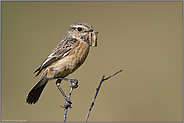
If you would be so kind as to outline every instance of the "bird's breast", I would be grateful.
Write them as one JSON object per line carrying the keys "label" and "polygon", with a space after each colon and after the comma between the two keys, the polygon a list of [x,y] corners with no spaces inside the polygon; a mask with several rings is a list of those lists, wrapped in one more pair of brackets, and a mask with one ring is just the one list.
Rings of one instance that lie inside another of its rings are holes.
{"label": "bird's breast", "polygon": [[80,65],[82,65],[85,60],[86,59],[89,52],[90,46],[89,48],[89,44],[86,43],[81,41],[78,41],[71,51],[68,56],[68,63],[66,67],[69,69],[71,69],[73,72],[73,69],[77,69]]}
{"label": "bird's breast", "polygon": [[71,50],[69,54],[65,57],[57,61],[49,67],[50,69],[48,71],[50,74],[51,72],[50,77],[52,78],[65,77],[69,74],[73,72],[82,65],[87,57],[87,56],[89,52],[90,47],[89,44],[86,43],[81,41],[77,41],[75,45]]}

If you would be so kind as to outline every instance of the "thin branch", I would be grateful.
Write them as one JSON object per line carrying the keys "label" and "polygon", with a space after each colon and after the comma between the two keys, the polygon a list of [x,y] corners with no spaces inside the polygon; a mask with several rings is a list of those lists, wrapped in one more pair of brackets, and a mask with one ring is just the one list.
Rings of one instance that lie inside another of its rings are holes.
{"label": "thin branch", "polygon": [[87,115],[85,121],[86,123],[88,119],[92,109],[94,105],[94,103],[95,101],[101,86],[104,81],[107,80],[112,77],[121,72],[123,71],[121,70],[112,75],[106,78],[105,77],[104,79],[105,75],[103,76],[98,87],[97,89],[96,87],[96,93],[93,100]]}
{"label": "thin branch", "polygon": [[[67,117],[68,107],[72,108],[71,107],[71,105],[67,106],[66,107],[67,100],[65,103],[64,115],[64,119],[63,122],[66,122]],[[70,100],[71,95],[73,91],[73,87],[71,87],[68,97],[68,100]]]}
{"label": "thin branch", "polygon": [[108,77],[103,80],[104,81],[112,77],[121,72],[123,71],[121,70],[112,75]]}
{"label": "thin branch", "polygon": [[[70,91],[68,95],[68,99],[64,93],[63,91],[62,94],[64,97],[66,101],[64,105],[65,106],[59,106],[63,108],[64,108],[64,117],[63,122],[66,122],[68,109],[70,107],[71,109],[71,104],[72,104],[70,99],[71,97],[71,93],[72,95],[73,89],[74,89],[78,87],[78,80],[77,79],[73,79],[59,78],[58,80],[59,82],[59,79],[65,80],[71,82],[71,87]],[[61,90],[60,88],[59,90]]]}

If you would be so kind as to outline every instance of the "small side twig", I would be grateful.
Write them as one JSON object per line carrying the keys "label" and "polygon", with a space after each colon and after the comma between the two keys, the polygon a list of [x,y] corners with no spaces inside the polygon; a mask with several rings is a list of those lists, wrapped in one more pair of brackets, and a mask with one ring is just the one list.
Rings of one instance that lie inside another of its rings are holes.
{"label": "small side twig", "polygon": [[95,101],[101,86],[104,81],[107,80],[112,77],[121,72],[123,70],[121,70],[112,75],[106,78],[105,77],[104,79],[105,75],[103,76],[98,87],[97,89],[96,87],[96,93],[93,100],[87,115],[85,121],[86,123],[88,119],[92,109],[94,105],[94,103]]}

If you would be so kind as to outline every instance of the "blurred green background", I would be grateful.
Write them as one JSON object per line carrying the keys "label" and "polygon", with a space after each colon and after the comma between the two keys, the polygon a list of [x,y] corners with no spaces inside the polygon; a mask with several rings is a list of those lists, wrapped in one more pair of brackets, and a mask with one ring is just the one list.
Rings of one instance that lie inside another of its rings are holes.
{"label": "blurred green background", "polygon": [[[28,93],[38,80],[33,73],[61,40],[70,25],[74,23],[81,22],[90,23],[94,28],[94,30],[99,31],[97,48],[91,48],[88,58],[82,66],[75,72],[67,77],[79,79],[79,87],[72,93],[72,109],[69,109],[67,121],[84,121],[96,91],[96,89],[103,75],[109,76],[122,68],[123,72],[106,81],[102,86],[88,121],[182,121],[182,6],[183,2],[93,2],[13,2],[6,2],[1,2],[2,16],[2,48],[2,55],[1,102],[2,112],[1,110],[2,121],[20,120],[27,121],[63,121],[63,116],[64,112],[60,105],[64,105],[65,101],[58,90],[55,84],[55,80],[50,81],[43,92],[37,104],[33,105],[26,104],[25,100]],[[69,82],[63,82],[62,87],[68,95]]]}

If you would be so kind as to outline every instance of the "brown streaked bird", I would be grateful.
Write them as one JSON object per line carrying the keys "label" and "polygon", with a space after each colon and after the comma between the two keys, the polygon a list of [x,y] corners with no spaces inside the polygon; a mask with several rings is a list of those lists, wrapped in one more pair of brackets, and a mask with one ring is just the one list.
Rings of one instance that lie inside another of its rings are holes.
{"label": "brown streaked bird", "polygon": [[77,23],[70,25],[70,26],[67,32],[67,33],[51,53],[43,62],[40,66],[34,73],[39,72],[35,75],[38,76],[41,72],[43,69],[43,72],[39,80],[36,85],[32,88],[28,95],[25,101],[29,104],[35,104],[38,100],[42,92],[48,81],[54,79],[63,78],[67,76],[72,73],[83,64],[89,52],[91,44],[93,47],[97,46],[97,36],[98,32],[93,30],[93,28],[90,24],[84,23]]}

